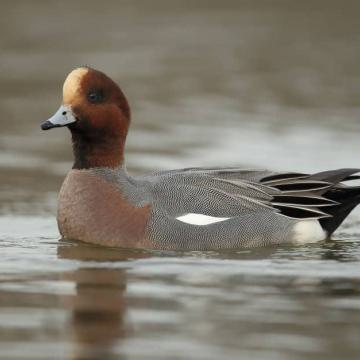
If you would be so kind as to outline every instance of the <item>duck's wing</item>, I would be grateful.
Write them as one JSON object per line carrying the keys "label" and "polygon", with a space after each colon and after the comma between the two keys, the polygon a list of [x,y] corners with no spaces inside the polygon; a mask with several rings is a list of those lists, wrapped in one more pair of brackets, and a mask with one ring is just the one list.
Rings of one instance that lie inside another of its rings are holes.
{"label": "duck's wing", "polygon": [[194,214],[216,218],[225,219],[263,212],[272,212],[294,219],[320,219],[332,216],[331,207],[338,206],[339,202],[331,197],[326,196],[331,189],[340,187],[339,182],[353,179],[358,169],[343,169],[311,175],[307,174],[290,172],[286,173],[276,173],[263,170],[244,170],[236,168],[189,168],[166,172],[155,173],[146,180],[152,185],[150,189],[153,205],[174,218],[182,219],[189,214],[194,218]]}
{"label": "duck's wing", "polygon": [[360,187],[344,185],[344,181],[357,179],[358,169],[342,169],[319,173],[313,175],[297,173],[275,173],[266,171],[232,169],[186,169],[156,174],[144,181],[148,184],[147,194],[152,206],[152,211],[148,226],[148,235],[150,240],[161,249],[207,250],[212,249],[247,247],[292,242],[299,243],[322,240],[333,232],[360,201]]}

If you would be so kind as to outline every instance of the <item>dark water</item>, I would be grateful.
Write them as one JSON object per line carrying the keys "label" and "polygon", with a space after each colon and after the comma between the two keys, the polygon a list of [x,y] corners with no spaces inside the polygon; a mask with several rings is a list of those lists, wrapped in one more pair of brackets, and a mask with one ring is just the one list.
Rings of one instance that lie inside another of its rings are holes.
{"label": "dark water", "polygon": [[72,2],[34,1],[2,1],[0,17],[0,254],[0,359],[277,359],[359,359],[360,352],[360,211],[355,211],[330,241],[301,247],[281,247],[216,253],[212,252],[170,253],[109,249],[59,240],[55,219],[57,192],[71,163],[69,136],[65,129],[41,133],[38,125],[56,110],[61,100],[61,87],[66,74],[74,67],[85,64],[104,70],[121,84],[133,107],[133,123],[127,146],[128,170],[139,173],[157,169],[188,166],[235,165],[285,170],[318,171],[330,168],[359,166],[360,58],[359,4],[355,1],[121,1],[100,2],[89,0]]}

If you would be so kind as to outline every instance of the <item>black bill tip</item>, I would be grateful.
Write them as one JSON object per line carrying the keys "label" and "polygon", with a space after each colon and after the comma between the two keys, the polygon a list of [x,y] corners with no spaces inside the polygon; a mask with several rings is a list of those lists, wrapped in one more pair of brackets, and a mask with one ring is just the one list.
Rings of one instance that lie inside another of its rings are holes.
{"label": "black bill tip", "polygon": [[49,120],[41,124],[41,129],[44,130],[48,130],[55,127],[60,127],[61,125],[51,123]]}

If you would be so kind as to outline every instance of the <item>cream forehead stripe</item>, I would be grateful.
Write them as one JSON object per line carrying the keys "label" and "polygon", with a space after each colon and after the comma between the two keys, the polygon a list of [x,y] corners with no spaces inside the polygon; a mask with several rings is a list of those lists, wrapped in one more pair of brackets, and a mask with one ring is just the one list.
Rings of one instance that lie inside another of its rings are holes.
{"label": "cream forehead stripe", "polygon": [[80,84],[83,77],[88,73],[89,69],[83,68],[79,68],[74,70],[67,76],[67,77],[64,83],[63,88],[63,103],[65,104],[69,104],[73,102],[76,98],[78,95],[80,88]]}

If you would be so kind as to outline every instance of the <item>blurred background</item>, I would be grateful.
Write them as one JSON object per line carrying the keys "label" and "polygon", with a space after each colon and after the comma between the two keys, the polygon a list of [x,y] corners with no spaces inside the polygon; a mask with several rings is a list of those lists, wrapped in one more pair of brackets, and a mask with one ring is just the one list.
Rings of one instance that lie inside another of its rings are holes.
{"label": "blurred background", "polygon": [[359,166],[360,47],[359,14],[359,1],[294,1],[290,0],[224,1],[125,1],[3,1],[1,5],[0,40],[0,93],[1,123],[0,146],[1,187],[0,199],[1,211],[27,212],[30,200],[32,211],[54,211],[56,194],[64,176],[71,166],[72,158],[69,133],[64,129],[43,133],[38,125],[55,112],[61,101],[62,84],[67,74],[75,67],[86,64],[105,72],[119,83],[127,95],[133,110],[133,119],[127,145],[127,166],[130,171],[143,172],[166,168],[215,165],[222,166],[232,165],[290,170],[313,171],[334,167]]}
{"label": "blurred background", "polygon": [[227,253],[202,253],[180,254],[129,252],[60,241],[55,222],[57,195],[64,177],[72,165],[70,137],[66,128],[42,133],[39,125],[56,111],[61,101],[63,80],[74,67],[86,65],[102,70],[120,84],[130,102],[133,117],[127,144],[126,163],[131,174],[189,166],[236,166],[310,172],[339,167],[360,167],[360,52],[359,1],[311,0],[133,0],[103,1],[1,0],[0,31],[0,358],[5,359],[229,359],[284,360],[359,359],[360,349],[360,227],[359,216],[352,215],[333,241],[300,247],[279,247],[275,249],[257,249]]}

